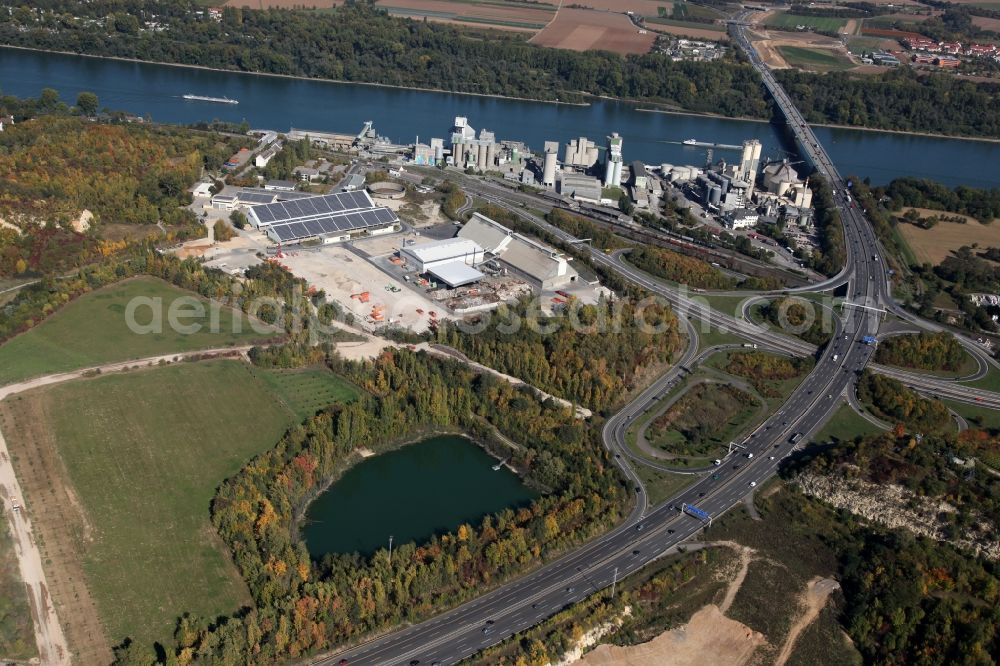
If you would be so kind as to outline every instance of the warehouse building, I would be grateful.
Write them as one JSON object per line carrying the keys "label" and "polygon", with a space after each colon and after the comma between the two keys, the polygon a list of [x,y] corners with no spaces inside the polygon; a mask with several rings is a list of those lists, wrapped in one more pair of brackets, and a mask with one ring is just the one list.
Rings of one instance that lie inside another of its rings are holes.
{"label": "warehouse building", "polygon": [[602,192],[601,183],[598,179],[582,174],[564,172],[560,180],[560,194],[579,200],[597,204],[601,204]]}
{"label": "warehouse building", "polygon": [[539,242],[515,232],[479,213],[475,213],[459,232],[458,237],[473,241],[494,259],[505,265],[542,289],[550,290],[562,287],[576,280],[578,276],[577,272],[571,267],[563,254]]}
{"label": "warehouse building", "polygon": [[446,264],[457,262],[473,266],[482,263],[485,257],[483,248],[475,242],[466,238],[457,237],[408,246],[400,250],[400,256],[413,264],[418,272],[423,273],[432,268]]}
{"label": "warehouse building", "polygon": [[400,256],[415,267],[418,272],[430,275],[451,288],[455,288],[481,280],[485,276],[474,267],[485,260],[485,253],[482,247],[472,240],[458,237],[448,239],[434,241],[406,247],[400,250]]}
{"label": "warehouse building", "polygon": [[247,218],[254,227],[265,232],[272,241],[282,243],[294,243],[312,239],[319,239],[326,243],[341,242],[361,237],[389,233],[400,230],[400,222],[395,213],[387,208],[375,205],[366,191],[311,196],[293,200],[252,206],[248,209]]}

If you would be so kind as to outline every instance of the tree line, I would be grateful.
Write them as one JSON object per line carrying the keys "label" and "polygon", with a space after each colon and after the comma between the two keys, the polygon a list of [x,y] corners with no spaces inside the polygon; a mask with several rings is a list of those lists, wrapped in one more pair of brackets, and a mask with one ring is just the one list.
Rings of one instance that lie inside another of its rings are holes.
{"label": "tree line", "polygon": [[877,188],[878,194],[889,198],[888,206],[889,210],[898,211],[904,207],[926,208],[964,215],[974,218],[982,224],[987,224],[1000,218],[1000,187],[981,189],[964,186],[950,188],[932,180],[907,177],[893,180],[885,188]]}

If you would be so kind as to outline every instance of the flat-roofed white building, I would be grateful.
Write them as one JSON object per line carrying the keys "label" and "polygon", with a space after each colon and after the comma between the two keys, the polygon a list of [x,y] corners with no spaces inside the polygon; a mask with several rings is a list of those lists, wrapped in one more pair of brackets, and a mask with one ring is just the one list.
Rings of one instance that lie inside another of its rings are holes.
{"label": "flat-roofed white building", "polygon": [[483,262],[485,258],[484,249],[476,242],[467,238],[456,237],[448,239],[434,241],[405,247],[400,250],[400,256],[415,266],[417,271],[421,273],[427,272],[433,268],[457,262],[469,266],[474,266]]}

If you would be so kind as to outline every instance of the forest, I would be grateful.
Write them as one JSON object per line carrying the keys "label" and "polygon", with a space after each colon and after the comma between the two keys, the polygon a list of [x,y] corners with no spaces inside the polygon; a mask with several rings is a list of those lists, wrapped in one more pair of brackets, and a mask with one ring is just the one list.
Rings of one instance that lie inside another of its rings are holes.
{"label": "forest", "polygon": [[807,342],[819,346],[826,344],[830,340],[832,326],[824,324],[824,311],[808,300],[796,297],[783,297],[765,303],[760,307],[760,312],[764,319],[778,329],[801,338]]}
{"label": "forest", "polygon": [[[242,141],[178,128],[116,122],[112,118],[96,122],[83,116],[82,109],[93,112],[99,103],[94,95],[82,92],[73,108],[60,101],[57,91],[45,88],[38,99],[19,99],[9,96],[0,97],[0,115],[11,113],[16,119],[0,135],[0,219],[20,229],[0,228],[0,277],[24,274],[46,275],[70,270],[121,252],[129,243],[129,234],[109,238],[103,232],[105,225],[118,224],[152,227],[161,222],[164,231],[155,228],[153,234],[173,241],[205,234],[194,213],[183,207],[191,201],[188,189],[199,177],[203,168],[217,169]],[[71,225],[85,209],[93,215],[86,228]]]}
{"label": "forest", "polygon": [[742,281],[726,275],[702,259],[688,256],[668,249],[647,245],[638,245],[630,250],[626,256],[629,263],[651,275],[696,289],[727,290],[741,289],[760,290],[774,288],[775,284],[772,278],[751,276]]}
{"label": "forest", "polygon": [[775,75],[808,121],[907,131],[939,133],[948,135],[1000,137],[1000,83],[978,83],[946,74],[919,74],[904,66],[881,74],[859,76],[844,72],[835,72],[819,75],[788,69],[775,71]]}
{"label": "forest", "polygon": [[888,206],[890,210],[897,211],[904,207],[924,208],[970,216],[985,225],[1000,218],[1000,187],[989,189],[980,189],[963,186],[959,186],[952,189],[934,181],[908,177],[893,180],[885,188],[877,188],[878,194],[889,198]]}
{"label": "forest", "polygon": [[551,317],[542,316],[529,300],[511,307],[503,306],[492,316],[483,315],[480,321],[471,323],[479,332],[472,334],[463,333],[457,325],[445,321],[439,325],[437,341],[458,349],[476,361],[522,380],[554,395],[595,410],[605,412],[619,402],[627,391],[633,388],[638,375],[647,368],[668,362],[681,345],[676,317],[666,304],[652,303],[643,308],[627,299],[612,301],[603,299],[596,305],[571,305],[563,312]]}
{"label": "forest", "polygon": [[874,361],[891,365],[930,370],[945,370],[956,371],[960,369],[968,357],[961,345],[953,335],[947,332],[933,333],[924,333],[885,337],[879,342]]}
{"label": "forest", "polygon": [[770,386],[769,382],[787,380],[800,376],[808,371],[811,367],[811,361],[806,358],[789,358],[765,352],[755,351],[751,352],[735,352],[730,354],[725,368],[725,372],[744,378],[760,393],[766,397],[779,397],[780,393]]}
{"label": "forest", "polygon": [[[569,410],[541,403],[529,393],[459,363],[396,350],[368,363],[343,362],[334,352],[325,359],[330,368],[366,391],[359,401],[331,407],[288,432],[275,448],[255,459],[220,487],[212,506],[212,518],[249,585],[256,608],[226,619],[185,617],[179,619],[175,646],[168,646],[161,663],[273,663],[296,659],[402,622],[415,621],[467,599],[604,530],[620,518],[630,492],[599,442],[599,431],[576,420]],[[549,491],[527,507],[486,517],[480,525],[465,525],[421,544],[402,544],[394,549],[391,564],[384,549],[368,557],[332,554],[313,562],[296,534],[296,522],[310,500],[357,458],[352,453],[363,445],[378,451],[424,430],[460,430],[485,438],[493,427],[523,446],[513,454],[513,467],[526,470],[527,480]],[[117,653],[119,664],[149,662],[150,646],[122,645]],[[313,353],[294,349],[283,357],[291,364]],[[280,354],[269,352],[257,357],[280,363]]]}
{"label": "forest", "polygon": [[938,400],[926,399],[906,387],[900,381],[865,370],[858,383],[857,390],[858,399],[864,404],[870,406],[875,415],[894,424],[901,424],[907,432],[927,434],[944,432],[952,427],[951,415],[946,406]]}

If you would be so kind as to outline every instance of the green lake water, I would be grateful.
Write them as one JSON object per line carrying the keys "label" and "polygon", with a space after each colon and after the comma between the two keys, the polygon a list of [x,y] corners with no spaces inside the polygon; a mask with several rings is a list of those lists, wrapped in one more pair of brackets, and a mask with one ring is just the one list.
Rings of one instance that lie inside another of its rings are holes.
{"label": "green lake water", "polygon": [[367,555],[387,546],[391,534],[396,545],[412,541],[422,542],[434,534],[454,530],[462,523],[476,524],[487,514],[529,503],[537,494],[505,467],[498,471],[491,469],[497,461],[468,439],[460,436],[449,435],[433,437],[365,460],[350,469],[309,506],[302,529],[302,535],[312,556],[318,559],[330,552],[344,553],[357,551]]}

